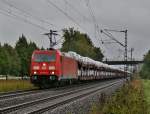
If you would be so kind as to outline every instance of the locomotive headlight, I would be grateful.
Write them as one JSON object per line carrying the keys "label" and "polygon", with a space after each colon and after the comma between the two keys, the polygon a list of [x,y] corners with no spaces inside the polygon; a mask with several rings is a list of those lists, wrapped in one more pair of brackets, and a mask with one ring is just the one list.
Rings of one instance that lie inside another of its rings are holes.
{"label": "locomotive headlight", "polygon": [[35,72],[34,70],[34,74],[37,74],[36,70]]}
{"label": "locomotive headlight", "polygon": [[49,70],[55,70],[55,66],[49,66]]}
{"label": "locomotive headlight", "polygon": [[39,66],[33,66],[33,70],[39,70]]}
{"label": "locomotive headlight", "polygon": [[51,73],[54,74],[54,71]]}

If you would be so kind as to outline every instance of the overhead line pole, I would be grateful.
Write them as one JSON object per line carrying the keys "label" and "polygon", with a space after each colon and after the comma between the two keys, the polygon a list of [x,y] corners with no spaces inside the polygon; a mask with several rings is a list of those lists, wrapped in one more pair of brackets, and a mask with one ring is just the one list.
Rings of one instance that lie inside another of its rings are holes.
{"label": "overhead line pole", "polygon": [[[127,62],[127,56],[128,58],[127,52],[128,48],[127,50],[128,47],[127,42],[127,30],[123,31],[121,31],[125,33],[125,62]],[[129,70],[128,69],[128,66],[126,64],[125,66],[125,71]]]}
{"label": "overhead line pole", "polygon": [[[117,42],[119,44],[125,48],[124,57],[124,61],[127,62],[128,54],[128,47],[127,43],[128,45],[127,39],[128,41],[127,36],[128,30],[121,30],[123,31],[113,30],[105,29],[100,31],[102,32],[100,33],[103,33],[113,40]],[[121,32],[125,33],[125,40],[124,44],[119,41],[116,39],[114,39],[116,38],[112,36],[114,35],[110,35],[112,34],[107,31],[117,32]],[[124,70],[126,73],[128,71],[128,67],[129,66],[125,65]],[[126,74],[125,73],[125,75],[126,75]]]}
{"label": "overhead line pole", "polygon": [[[133,61],[133,54],[134,48],[131,48],[131,61]],[[131,64],[131,72],[133,72],[133,64]]]}

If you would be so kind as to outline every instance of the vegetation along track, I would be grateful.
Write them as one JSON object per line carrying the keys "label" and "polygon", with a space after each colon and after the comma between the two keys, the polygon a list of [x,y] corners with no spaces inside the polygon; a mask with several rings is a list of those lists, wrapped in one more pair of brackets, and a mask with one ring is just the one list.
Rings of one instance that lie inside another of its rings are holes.
{"label": "vegetation along track", "polygon": [[77,89],[74,89],[70,88],[70,90],[58,93],[57,94],[46,97],[40,98],[41,99],[31,100],[31,101],[18,104],[17,104],[10,106],[1,108],[0,111],[2,114],[5,113],[36,113],[41,113],[51,109],[55,108],[60,105],[67,103],[82,97],[98,91],[112,86],[117,84],[118,83],[122,82],[124,80],[112,80],[114,81],[110,81],[102,82],[97,84],[93,84],[92,86],[81,87]]}

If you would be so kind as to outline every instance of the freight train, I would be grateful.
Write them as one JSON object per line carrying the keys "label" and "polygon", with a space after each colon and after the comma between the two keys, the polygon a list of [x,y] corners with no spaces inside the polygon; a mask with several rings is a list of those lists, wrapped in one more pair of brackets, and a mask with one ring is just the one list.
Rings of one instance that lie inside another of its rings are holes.
{"label": "freight train", "polygon": [[61,82],[72,83],[72,82],[85,81],[100,80],[107,79],[120,78],[124,78],[130,75],[130,73],[128,72],[124,72],[124,71],[110,66],[101,62],[93,60],[87,57],[80,56],[80,55],[74,52],[67,52],[69,53],[60,52],[60,51],[56,49],[53,49],[49,50],[35,50],[32,55],[30,73],[30,78],[32,83],[37,86],[43,88],[48,87],[54,84],[61,84]]}

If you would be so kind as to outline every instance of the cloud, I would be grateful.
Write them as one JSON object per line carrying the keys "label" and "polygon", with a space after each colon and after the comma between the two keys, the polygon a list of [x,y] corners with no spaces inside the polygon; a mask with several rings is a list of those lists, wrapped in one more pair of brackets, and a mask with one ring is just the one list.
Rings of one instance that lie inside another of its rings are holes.
{"label": "cloud", "polygon": [[[35,23],[45,27],[48,30],[43,30],[21,21],[17,19],[14,19],[4,15],[0,14],[0,39],[1,43],[8,42],[15,46],[15,42],[22,33],[23,33],[31,40],[36,42],[39,46],[49,47],[48,40],[45,36],[41,35],[46,32],[50,29],[58,29],[59,31],[63,28],[75,26],[73,27],[83,32],[87,32],[96,46],[101,46],[107,53],[108,58],[115,57],[118,52],[114,51],[121,47],[114,45],[107,46],[108,48],[103,48],[104,46],[98,42],[95,37],[94,26],[93,21],[88,8],[84,0],[49,0],[54,3],[69,15],[74,18],[74,20],[82,26],[82,28],[76,24],[53,6],[47,3],[46,0],[28,0],[24,1],[16,0],[9,0],[10,3],[19,8],[24,10],[24,11],[28,12],[34,17],[24,16],[25,14],[21,13],[17,14],[27,19],[28,19]],[[131,47],[135,48],[134,56],[138,58],[142,58],[143,56],[150,48],[149,41],[150,43],[150,21],[149,23],[150,17],[150,1],[146,0],[94,0],[90,0],[90,4],[93,10],[98,24],[101,29],[107,28],[119,30],[128,29],[128,44],[129,50]],[[16,11],[15,9],[1,2],[0,3],[0,7],[8,10],[12,12]],[[55,26],[50,26],[43,22],[36,21],[32,18],[37,17],[49,22]],[[117,33],[114,33],[118,40],[120,40],[120,38],[123,43],[123,38],[124,36]],[[97,38],[102,37],[104,40],[105,38],[102,34],[100,37],[97,33]],[[78,10],[81,14],[74,10],[74,8]],[[112,49],[114,50],[112,54]],[[72,6],[68,5],[71,4]]]}

